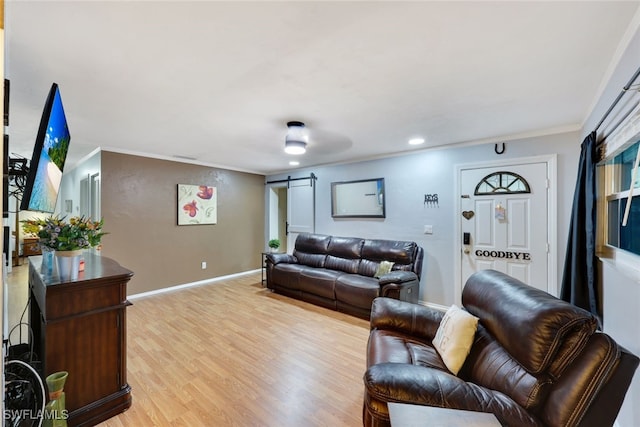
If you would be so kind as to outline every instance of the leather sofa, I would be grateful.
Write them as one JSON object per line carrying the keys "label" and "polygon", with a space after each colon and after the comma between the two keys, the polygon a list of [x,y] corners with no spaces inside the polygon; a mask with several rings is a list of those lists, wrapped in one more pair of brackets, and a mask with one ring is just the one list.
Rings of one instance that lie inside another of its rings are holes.
{"label": "leather sofa", "polygon": [[432,344],[444,313],[424,306],[383,298],[374,300],[370,321],[371,329],[368,343],[363,414],[363,426],[390,426],[387,402],[394,402],[493,413],[503,426],[586,426],[601,427],[613,425],[639,361],[637,357],[618,345],[610,336],[597,330],[597,320],[588,312],[496,271],[486,270],[471,275],[464,287],[462,301],[465,310],[479,319],[469,354],[457,376],[450,373]]}
{"label": "leather sofa", "polygon": [[[414,242],[341,237],[317,234],[304,233],[297,236],[292,254],[267,254],[266,259],[267,287],[281,294],[360,317],[368,319],[373,301],[376,297],[383,296],[417,303],[419,290],[419,283],[423,259],[423,249]],[[382,261],[393,262],[391,272],[374,278]]]}

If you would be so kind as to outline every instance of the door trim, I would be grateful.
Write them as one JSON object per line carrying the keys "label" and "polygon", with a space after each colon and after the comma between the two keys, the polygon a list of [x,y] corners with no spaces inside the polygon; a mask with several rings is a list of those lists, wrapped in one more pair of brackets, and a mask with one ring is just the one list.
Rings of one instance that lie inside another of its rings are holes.
{"label": "door trim", "polygon": [[537,163],[547,163],[547,178],[549,183],[547,221],[548,227],[547,240],[549,244],[547,282],[547,291],[554,296],[558,296],[557,273],[558,266],[557,217],[557,154],[546,155],[498,160],[483,162],[465,163],[455,165],[454,178],[455,197],[454,212],[455,241],[454,246],[454,304],[461,304],[462,291],[463,285],[461,271],[462,267],[461,254],[463,249],[461,244],[462,238],[460,215],[461,209],[461,198],[462,194],[460,187],[462,170],[482,168],[507,167]]}

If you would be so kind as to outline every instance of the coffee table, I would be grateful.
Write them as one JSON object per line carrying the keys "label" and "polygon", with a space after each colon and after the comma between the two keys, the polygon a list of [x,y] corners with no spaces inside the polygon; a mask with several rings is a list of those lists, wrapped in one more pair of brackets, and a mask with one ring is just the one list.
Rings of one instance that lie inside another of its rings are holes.
{"label": "coffee table", "polygon": [[391,427],[458,427],[462,426],[467,427],[501,427],[501,425],[493,414],[453,409],[389,402],[388,405]]}

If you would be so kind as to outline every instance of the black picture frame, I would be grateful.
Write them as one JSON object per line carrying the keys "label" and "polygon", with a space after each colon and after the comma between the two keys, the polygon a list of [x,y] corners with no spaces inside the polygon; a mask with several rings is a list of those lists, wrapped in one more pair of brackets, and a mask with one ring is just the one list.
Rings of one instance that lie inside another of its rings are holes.
{"label": "black picture frame", "polygon": [[384,178],[369,179],[335,182],[331,182],[331,209],[333,218],[386,218],[385,187]]}

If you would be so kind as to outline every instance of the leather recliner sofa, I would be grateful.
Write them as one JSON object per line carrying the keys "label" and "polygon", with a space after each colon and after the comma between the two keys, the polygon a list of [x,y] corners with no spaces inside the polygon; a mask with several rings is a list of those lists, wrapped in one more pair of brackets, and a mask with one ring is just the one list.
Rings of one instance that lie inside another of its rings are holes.
{"label": "leather recliner sofa", "polygon": [[[373,301],[376,297],[383,296],[411,302],[418,302],[419,283],[423,259],[423,249],[414,242],[341,237],[306,233],[297,236],[292,254],[270,254],[266,255],[267,287],[281,294],[360,317],[368,319]],[[391,271],[376,278],[376,273],[383,260],[393,264]]]}
{"label": "leather recliner sofa", "polygon": [[638,358],[621,347],[607,334],[597,331],[597,319],[588,312],[496,271],[486,270],[471,275],[464,287],[462,301],[465,310],[479,319],[472,346],[457,376],[450,373],[432,344],[444,313],[424,306],[383,298],[374,300],[370,319],[371,329],[367,352],[367,370],[364,376],[365,388],[363,414],[364,426],[378,427],[390,425],[387,402],[395,402],[492,413],[504,427],[549,426],[553,427],[582,426],[604,427],[613,425],[639,362]]}

